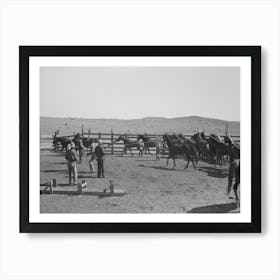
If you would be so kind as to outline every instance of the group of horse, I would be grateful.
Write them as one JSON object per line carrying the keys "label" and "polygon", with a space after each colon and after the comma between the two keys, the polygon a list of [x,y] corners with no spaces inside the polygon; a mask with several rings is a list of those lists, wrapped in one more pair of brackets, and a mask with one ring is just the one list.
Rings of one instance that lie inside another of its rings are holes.
{"label": "group of horse", "polygon": [[122,155],[129,151],[133,157],[132,149],[135,148],[139,150],[139,156],[143,155],[142,151],[151,155],[152,155],[150,148],[156,147],[160,144],[161,153],[165,154],[167,150],[169,155],[167,159],[174,158],[174,166],[176,166],[175,159],[177,157],[189,158],[197,163],[198,159],[205,160],[219,164],[223,164],[228,158],[231,162],[235,159],[240,157],[240,147],[238,143],[235,143],[229,135],[224,136],[224,141],[222,141],[220,136],[216,134],[210,134],[208,138],[205,135],[203,131],[195,134],[189,139],[183,136],[183,134],[164,134],[161,138],[157,137],[157,139],[150,137],[146,134],[137,136],[139,137],[135,140],[129,138],[124,135],[120,135],[113,143],[120,141],[124,143],[124,148],[121,154]]}
{"label": "group of horse", "polygon": [[[154,138],[147,135],[148,134],[138,135],[136,140],[129,138],[125,135],[121,135],[111,143],[106,146],[109,146],[117,142],[122,141],[124,145],[121,155],[123,156],[128,150],[133,157],[132,149],[136,149],[139,151],[139,155],[147,154],[152,155],[150,148],[155,148],[159,149],[161,154],[167,154],[168,152],[167,163],[171,157],[174,163],[174,167],[176,167],[175,159],[179,157],[193,162],[193,166],[196,168],[198,160],[203,160],[221,165],[228,160],[231,162],[235,159],[240,158],[240,147],[238,143],[235,143],[229,135],[224,136],[224,140],[222,140],[220,136],[216,134],[210,134],[207,138],[203,132],[197,132],[190,139],[183,136],[183,134],[165,134],[161,137]],[[91,144],[97,139],[91,138],[83,137],[78,133],[73,138],[67,137],[54,136],[53,143],[56,151],[61,145],[61,151],[66,150],[68,144],[73,141],[78,148],[78,146],[81,139],[85,148],[90,148]]]}

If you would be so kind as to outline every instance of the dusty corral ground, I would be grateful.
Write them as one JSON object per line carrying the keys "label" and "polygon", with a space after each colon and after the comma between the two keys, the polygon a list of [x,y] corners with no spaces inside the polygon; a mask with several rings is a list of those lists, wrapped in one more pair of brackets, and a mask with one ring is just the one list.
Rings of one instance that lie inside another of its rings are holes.
{"label": "dusty corral ground", "polygon": [[[84,195],[52,194],[54,195],[44,194],[40,195],[40,209],[41,213],[156,213],[216,213],[237,212],[235,200],[229,198],[225,195],[227,184],[228,166],[218,167],[214,165],[203,162],[199,162],[197,171],[193,169],[192,163],[186,171],[184,168],[187,163],[180,159],[177,160],[177,168],[173,170],[173,164],[172,159],[166,167],[166,159],[163,159],[159,162],[153,157],[146,155],[143,158],[126,156],[123,157],[107,155],[105,162],[105,179],[100,179],[92,177],[88,165],[89,157],[85,160],[84,164],[78,164],[79,180],[86,179],[88,186],[93,186],[102,190],[109,187],[109,180],[113,180],[116,188],[125,189],[126,195],[119,197],[100,197],[92,195]],[[64,153],[56,152],[50,149],[41,150],[41,167],[40,184],[44,184],[49,180],[53,178],[57,178],[57,184],[66,188],[68,183],[67,166]]]}

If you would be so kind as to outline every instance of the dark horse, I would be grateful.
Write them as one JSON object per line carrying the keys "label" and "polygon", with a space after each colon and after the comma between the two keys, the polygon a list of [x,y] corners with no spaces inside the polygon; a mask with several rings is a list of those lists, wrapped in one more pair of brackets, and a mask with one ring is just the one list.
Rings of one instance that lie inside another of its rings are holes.
{"label": "dark horse", "polygon": [[152,154],[149,149],[149,148],[154,147],[156,147],[156,141],[151,139],[151,138],[146,135],[138,135],[137,141],[141,140],[139,139],[143,140],[144,143],[145,153],[148,152],[148,155],[149,153],[152,157]]}
{"label": "dark horse", "polygon": [[195,140],[191,139],[187,139],[187,138],[183,136],[183,134],[179,133],[181,134],[172,134],[170,137],[172,141],[178,141],[180,143],[185,143],[190,147],[191,153],[191,154],[195,157],[196,163],[198,159],[197,158],[198,154],[196,146],[196,144]]}
{"label": "dark horse", "polygon": [[240,159],[236,159],[231,162],[230,167],[228,178],[228,183],[227,194],[228,196],[231,190],[232,184],[233,179],[235,178],[235,182],[233,186],[233,190],[235,194],[236,199],[238,202],[239,198],[237,193],[237,189],[240,184]]}
{"label": "dark horse", "polygon": [[61,152],[62,152],[64,148],[66,150],[67,149],[67,145],[71,143],[71,140],[67,137],[58,137],[54,136],[53,139],[53,144],[55,148],[55,151],[57,151],[59,143],[61,146]]}
{"label": "dark horse", "polygon": [[209,145],[210,155],[210,159],[214,160],[214,157],[216,157],[216,164],[222,164],[224,155],[228,155],[229,151],[229,145],[223,142],[222,143],[221,137],[215,134],[210,134],[208,141]]}
{"label": "dark horse", "polygon": [[83,137],[78,133],[74,136],[73,142],[74,142],[77,149],[78,149],[78,148],[80,144],[80,140],[82,140],[83,146],[88,149],[89,149],[91,145],[95,140],[96,142],[96,139]]}
{"label": "dark horse", "polygon": [[204,132],[199,132],[190,137],[192,138],[191,139],[195,141],[195,145],[198,152],[199,157],[208,160],[209,158],[209,145],[205,135]]}
{"label": "dark horse", "polygon": [[164,140],[167,144],[169,152],[169,155],[167,159],[167,164],[168,166],[169,158],[173,158],[174,168],[176,168],[176,165],[175,158],[179,156],[179,157],[183,157],[187,162],[185,169],[187,169],[189,165],[189,161],[192,160],[193,165],[196,170],[197,160],[197,153],[195,147],[189,143],[177,139],[173,139],[172,141],[171,137],[167,134],[166,133],[163,137],[163,142]]}
{"label": "dark horse", "polygon": [[134,141],[127,138],[124,138],[126,137],[120,135],[114,142],[114,143],[119,141],[123,141],[124,145],[124,148],[121,154],[121,156],[123,156],[124,152],[125,154],[128,149],[133,157],[133,154],[131,150],[131,148],[137,148],[140,152],[140,146],[138,142],[139,141]]}
{"label": "dark horse", "polygon": [[224,142],[228,144],[229,146],[229,152],[230,162],[231,162],[236,159],[240,159],[240,148],[239,144],[235,143],[229,135],[228,135],[224,137]]}

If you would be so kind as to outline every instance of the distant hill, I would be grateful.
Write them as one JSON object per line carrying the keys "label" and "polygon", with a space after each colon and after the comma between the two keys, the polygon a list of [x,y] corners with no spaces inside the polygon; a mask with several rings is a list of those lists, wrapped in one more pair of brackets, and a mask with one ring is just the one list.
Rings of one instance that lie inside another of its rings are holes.
{"label": "distant hill", "polygon": [[56,130],[60,130],[60,135],[70,135],[81,131],[82,124],[86,133],[89,128],[93,132],[100,132],[109,133],[112,128],[115,133],[144,133],[144,132],[156,134],[171,133],[177,133],[192,134],[199,130],[204,130],[206,134],[211,133],[225,134],[227,123],[229,128],[229,133],[232,135],[240,135],[240,122],[232,121],[234,122],[197,116],[191,116],[187,117],[172,118],[154,117],[149,117],[138,119],[125,120],[119,119],[94,119],[72,118],[63,118],[41,117],[40,120],[40,130],[41,135],[53,135]]}

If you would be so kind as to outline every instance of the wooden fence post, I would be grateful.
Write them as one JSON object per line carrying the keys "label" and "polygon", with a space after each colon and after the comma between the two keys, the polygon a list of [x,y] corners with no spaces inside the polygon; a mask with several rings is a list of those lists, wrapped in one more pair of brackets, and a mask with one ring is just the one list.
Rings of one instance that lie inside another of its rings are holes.
{"label": "wooden fence post", "polygon": [[82,124],[81,130],[81,134],[83,138],[84,132],[84,126]]}
{"label": "wooden fence post", "polygon": [[90,138],[90,129],[88,129],[88,138]]}
{"label": "wooden fence post", "polygon": [[98,135],[99,139],[101,139],[101,132],[99,132]]}
{"label": "wooden fence post", "polygon": [[50,190],[50,194],[53,194],[53,181],[52,179],[49,183]]}
{"label": "wooden fence post", "polygon": [[114,143],[114,136],[112,128],[111,130],[111,154],[114,154],[114,146],[113,141]]}

